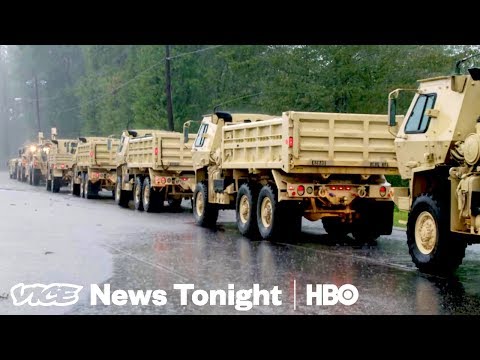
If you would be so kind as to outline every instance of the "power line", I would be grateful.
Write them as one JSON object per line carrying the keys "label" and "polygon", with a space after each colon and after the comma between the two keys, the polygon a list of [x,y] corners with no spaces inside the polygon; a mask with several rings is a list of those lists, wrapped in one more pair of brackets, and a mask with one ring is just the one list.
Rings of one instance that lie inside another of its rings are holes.
{"label": "power line", "polygon": [[[84,102],[80,105],[60,111],[56,114],[58,115],[78,109],[85,105],[96,102],[115,93],[116,92],[134,81],[144,74],[151,70],[157,66],[164,63],[165,59],[162,59],[136,75],[131,79],[120,85],[114,89],[107,93],[91,100]],[[218,46],[213,46],[196,50],[194,51],[179,54],[168,58],[172,59],[205,51],[209,50],[223,46],[224,45],[216,45]]]}
{"label": "power line", "polygon": [[181,57],[188,55],[197,53],[213,49],[224,46],[225,45],[215,45],[217,46],[213,46],[196,50],[194,51],[183,53],[170,57],[167,58],[167,60],[169,60]]}

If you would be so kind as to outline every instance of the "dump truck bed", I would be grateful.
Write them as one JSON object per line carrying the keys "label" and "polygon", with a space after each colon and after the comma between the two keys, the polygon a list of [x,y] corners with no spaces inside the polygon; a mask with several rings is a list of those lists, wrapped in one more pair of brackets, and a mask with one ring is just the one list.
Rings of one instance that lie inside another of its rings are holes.
{"label": "dump truck bed", "polygon": [[129,168],[150,168],[154,170],[175,171],[193,171],[192,155],[191,151],[195,135],[190,135],[188,143],[184,144],[183,134],[175,132],[162,131],[158,130],[144,136],[130,139],[126,156],[126,163]]}
{"label": "dump truck bed", "polygon": [[[119,145],[119,139],[97,138],[89,138],[86,143],[79,143],[77,147],[76,158],[76,162],[77,166],[92,167],[97,168],[112,169],[116,168],[115,156]],[[108,148],[108,141],[111,140],[111,149]]]}
{"label": "dump truck bed", "polygon": [[[282,117],[257,122],[227,125],[223,129],[222,154],[222,169],[281,169],[288,173],[319,173],[394,174],[398,173],[394,142],[394,136],[389,132],[387,115],[353,114],[298,112],[284,112]],[[399,124],[403,121],[403,117],[398,117]]]}

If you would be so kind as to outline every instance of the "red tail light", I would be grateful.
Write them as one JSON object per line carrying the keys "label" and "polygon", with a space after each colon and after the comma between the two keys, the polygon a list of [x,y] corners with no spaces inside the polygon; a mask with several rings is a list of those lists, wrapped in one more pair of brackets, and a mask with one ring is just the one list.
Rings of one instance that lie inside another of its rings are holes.
{"label": "red tail light", "polygon": [[154,150],[154,154],[157,155],[159,154],[159,149],[156,147]]}
{"label": "red tail light", "polygon": [[61,168],[64,169],[65,167],[64,163],[63,165],[62,163]]}
{"label": "red tail light", "polygon": [[94,152],[92,151],[90,151],[90,157],[94,157]]}
{"label": "red tail light", "polygon": [[288,144],[289,148],[292,148],[293,146],[293,142],[294,144],[293,139],[293,137],[289,137]]}
{"label": "red tail light", "polygon": [[351,190],[351,186],[346,186],[345,189],[347,190]]}
{"label": "red tail light", "polygon": [[299,185],[297,188],[297,192],[299,196],[303,196],[305,192],[305,187],[303,185]]}
{"label": "red tail light", "polygon": [[336,190],[336,186],[331,186],[330,189],[332,190]]}
{"label": "red tail light", "polygon": [[165,177],[161,177],[160,182],[163,184],[167,183],[166,182],[166,178]]}
{"label": "red tail light", "polygon": [[342,190],[345,188],[343,186],[339,186],[338,189],[338,190]]}
{"label": "red tail light", "polygon": [[379,192],[381,197],[384,197],[386,194],[386,188],[385,186],[381,186]]}
{"label": "red tail light", "polygon": [[186,181],[188,181],[188,178],[186,177],[182,177],[181,180],[185,182]]}

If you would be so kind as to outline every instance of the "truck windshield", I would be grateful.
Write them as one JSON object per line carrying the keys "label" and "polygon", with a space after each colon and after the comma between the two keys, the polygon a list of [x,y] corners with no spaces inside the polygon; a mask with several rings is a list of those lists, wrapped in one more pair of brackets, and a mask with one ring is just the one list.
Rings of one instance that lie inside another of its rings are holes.
{"label": "truck windshield", "polygon": [[202,124],[198,131],[196,140],[194,145],[196,146],[194,147],[202,147],[205,141],[205,136],[204,136],[208,129],[208,124]]}
{"label": "truck windshield", "polygon": [[427,94],[419,96],[415,105],[409,117],[405,127],[405,133],[425,133],[428,127],[430,121],[430,117],[425,114],[426,111],[433,108],[435,103],[436,94]]}

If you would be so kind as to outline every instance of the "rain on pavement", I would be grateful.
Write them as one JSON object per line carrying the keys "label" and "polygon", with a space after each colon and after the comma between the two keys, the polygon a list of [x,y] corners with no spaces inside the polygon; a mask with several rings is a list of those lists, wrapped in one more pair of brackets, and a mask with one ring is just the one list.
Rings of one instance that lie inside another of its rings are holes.
{"label": "rain on pavement", "polygon": [[[291,244],[249,240],[237,233],[234,211],[221,211],[216,229],[204,229],[194,224],[189,201],[184,201],[182,211],[150,214],[117,207],[108,192],[101,199],[87,200],[73,197],[64,187],[60,194],[47,193],[43,186],[35,187],[9,179],[7,172],[0,172],[0,314],[298,314],[480,314],[480,245],[468,246],[463,263],[452,280],[419,274],[411,261],[406,245],[405,232],[395,228],[392,235],[380,237],[376,246],[356,246],[345,239],[334,241],[325,234],[320,221],[311,223],[303,218],[302,236]],[[261,289],[271,290],[276,285],[281,291],[281,306],[259,305],[248,311],[238,311],[231,305],[194,305],[189,297],[189,305],[180,305],[180,291],[173,289],[173,284],[194,284],[196,290],[228,290],[228,284],[234,284],[235,290],[252,288],[252,284],[259,284]],[[10,288],[18,283],[31,284],[69,283],[83,286],[79,301],[75,305],[63,307],[14,306],[9,295]],[[163,305],[90,305],[90,284],[110,284],[112,290],[166,290],[168,302]],[[306,304],[306,284],[352,284],[358,289],[359,297],[355,304],[347,306],[340,303],[332,306]]]}

